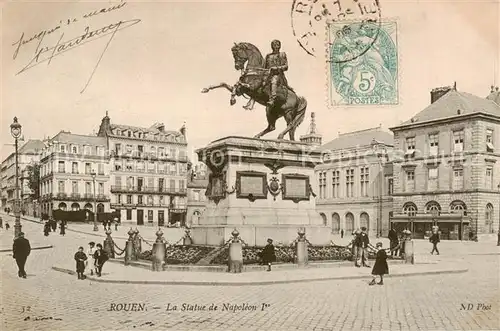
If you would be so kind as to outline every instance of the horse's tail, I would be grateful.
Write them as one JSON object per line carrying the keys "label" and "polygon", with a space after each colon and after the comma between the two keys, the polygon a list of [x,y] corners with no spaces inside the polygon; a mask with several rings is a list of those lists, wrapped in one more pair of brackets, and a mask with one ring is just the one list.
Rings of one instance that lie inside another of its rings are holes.
{"label": "horse's tail", "polygon": [[296,112],[296,115],[292,122],[293,123],[293,127],[296,128],[302,123],[305,117],[306,110],[307,106],[307,100],[303,97],[298,97],[298,104]]}

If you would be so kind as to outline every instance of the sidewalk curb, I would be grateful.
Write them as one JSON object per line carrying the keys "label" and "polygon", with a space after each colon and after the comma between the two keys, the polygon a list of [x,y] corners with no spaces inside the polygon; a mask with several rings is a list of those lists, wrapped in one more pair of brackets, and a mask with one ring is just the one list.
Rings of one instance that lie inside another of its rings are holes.
{"label": "sidewalk curb", "polygon": [[[90,276],[86,276],[86,279],[97,282],[119,284],[142,285],[173,285],[196,286],[252,286],[269,285],[295,283],[317,282],[321,281],[338,280],[369,279],[372,276],[368,274],[366,275],[342,276],[335,276],[322,278],[287,280],[264,281],[246,282],[210,282],[176,281],[140,281],[118,280],[109,280],[101,278],[97,278]],[[385,276],[385,278],[392,278],[416,276],[426,275],[447,274],[463,273],[468,272],[468,268],[461,268],[463,269],[439,270],[435,271],[419,272],[404,274],[390,274]],[[67,269],[53,266],[52,269],[56,271],[66,273],[74,276],[77,272]]]}
{"label": "sidewalk curb", "polygon": [[[52,245],[44,245],[46,246],[31,247],[31,250],[40,250],[49,249],[55,247]],[[12,252],[12,249],[0,249],[0,253],[7,252]]]}

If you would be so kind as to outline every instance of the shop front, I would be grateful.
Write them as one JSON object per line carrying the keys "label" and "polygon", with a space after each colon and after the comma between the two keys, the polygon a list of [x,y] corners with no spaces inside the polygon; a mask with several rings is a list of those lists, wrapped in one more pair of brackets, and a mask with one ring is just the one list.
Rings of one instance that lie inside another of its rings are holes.
{"label": "shop front", "polygon": [[445,240],[467,240],[469,231],[469,218],[459,214],[454,214],[453,213],[436,215],[428,214],[419,214],[411,215],[404,214],[394,215],[390,220],[391,227],[399,234],[404,230],[411,230],[413,239],[428,239],[432,233],[432,226],[438,226],[440,234],[440,239]]}

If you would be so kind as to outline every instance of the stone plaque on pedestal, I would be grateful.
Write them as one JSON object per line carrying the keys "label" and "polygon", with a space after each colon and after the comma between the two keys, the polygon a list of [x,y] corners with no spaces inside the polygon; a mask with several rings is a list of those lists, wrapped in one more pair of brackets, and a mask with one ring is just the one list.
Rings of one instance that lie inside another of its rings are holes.
{"label": "stone plaque on pedestal", "polygon": [[331,229],[323,225],[323,221],[315,209],[315,195],[314,166],[320,162],[321,153],[312,145],[295,141],[271,140],[237,137],[227,137],[213,142],[203,149],[197,150],[198,158],[208,166],[209,182],[206,195],[208,201],[206,210],[201,217],[198,225],[192,228],[193,244],[221,245],[231,236],[230,232],[237,228],[242,239],[250,245],[264,246],[268,238],[287,244],[296,239],[297,229],[301,227],[306,229],[308,239],[314,244],[329,244],[331,237]]}

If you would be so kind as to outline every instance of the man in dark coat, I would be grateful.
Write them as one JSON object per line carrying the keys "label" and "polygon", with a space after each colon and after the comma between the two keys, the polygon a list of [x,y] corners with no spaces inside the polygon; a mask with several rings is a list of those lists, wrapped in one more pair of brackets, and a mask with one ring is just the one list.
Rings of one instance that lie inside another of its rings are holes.
{"label": "man in dark coat", "polygon": [[388,238],[390,240],[390,244],[391,256],[394,256],[394,253],[397,257],[397,250],[395,249],[398,245],[399,244],[399,240],[396,232],[393,228],[389,231]]}
{"label": "man in dark coat", "polygon": [[96,245],[97,249],[94,254],[95,261],[96,267],[96,272],[98,277],[101,277],[102,272],[102,268],[104,264],[109,258],[107,254],[103,249],[102,244],[98,244]]}
{"label": "man in dark coat", "polygon": [[366,267],[371,267],[367,264],[368,254],[368,246],[370,242],[369,241],[368,234],[366,233],[367,229],[366,227],[362,227],[361,229],[362,231],[359,235],[357,242],[358,248],[358,267],[360,264]]}
{"label": "man in dark coat", "polygon": [[13,245],[13,258],[15,259],[18,266],[18,276],[26,279],[27,275],[25,269],[25,264],[28,257],[31,251],[29,240],[26,239],[23,232],[20,232],[18,238],[15,239]]}
{"label": "man in dark coat", "polygon": [[439,235],[437,231],[435,231],[432,235],[429,240],[433,245],[433,250],[432,248],[431,254],[433,254],[435,250],[438,256],[440,254],[438,250],[437,245],[440,241]]}
{"label": "man in dark coat", "polygon": [[263,264],[267,264],[269,266],[268,267],[267,271],[271,271],[271,266],[272,262],[275,262],[276,260],[275,250],[273,244],[272,245],[273,240],[269,238],[267,241],[268,243],[264,248],[260,254],[259,254],[262,260]]}

